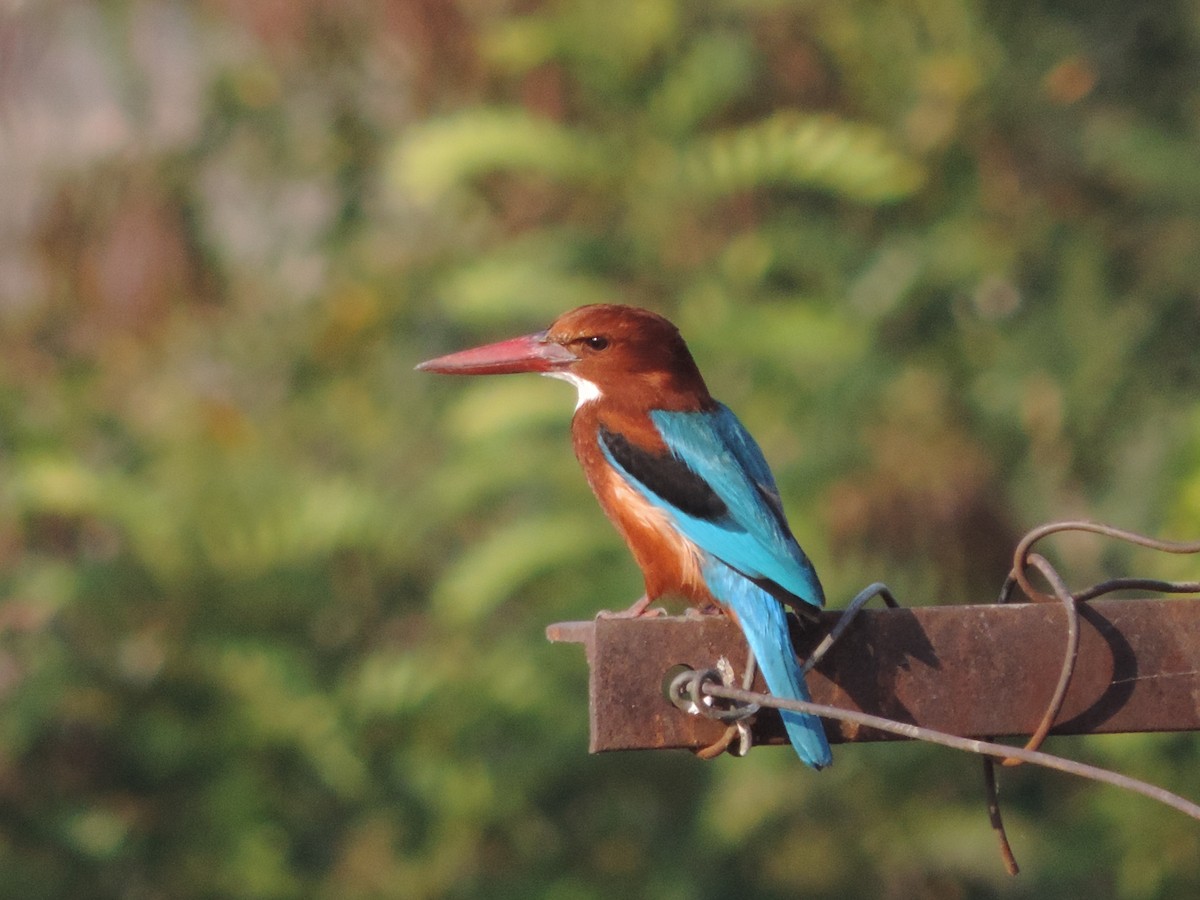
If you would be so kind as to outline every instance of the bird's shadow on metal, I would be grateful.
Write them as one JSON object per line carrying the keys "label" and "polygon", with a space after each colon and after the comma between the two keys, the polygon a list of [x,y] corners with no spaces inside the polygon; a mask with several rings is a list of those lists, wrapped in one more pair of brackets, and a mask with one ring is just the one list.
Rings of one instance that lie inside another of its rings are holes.
{"label": "bird's shadow on metal", "polygon": [[[924,628],[911,610],[899,607],[880,610],[863,610],[816,666],[813,673],[817,677],[827,679],[849,704],[839,700],[836,705],[846,705],[903,723],[916,724],[916,718],[906,703],[900,674],[909,672],[914,664],[940,671],[941,662]],[[792,639],[802,655],[809,653],[837,620],[837,613],[826,613],[822,618],[820,627],[806,626],[792,622]],[[826,722],[832,740],[847,739],[865,734],[856,724]],[[877,740],[896,740],[896,735],[870,730]],[[873,635],[886,635],[886,640],[876,641]]]}

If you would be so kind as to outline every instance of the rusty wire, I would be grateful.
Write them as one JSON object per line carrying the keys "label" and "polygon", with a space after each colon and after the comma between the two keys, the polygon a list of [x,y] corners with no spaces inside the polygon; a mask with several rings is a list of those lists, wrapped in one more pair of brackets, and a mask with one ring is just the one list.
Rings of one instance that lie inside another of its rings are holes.
{"label": "rusty wire", "polygon": [[[1079,617],[1077,605],[1065,583],[1051,564],[1042,555],[1025,551],[1024,565],[1036,568],[1054,589],[1054,597],[1046,600],[1057,600],[1064,608],[1066,615],[1066,631],[1063,662],[1058,681],[1040,721],[1025,744],[1025,749],[1037,750],[1049,732],[1060,711],[1073,674],[1078,651],[1079,637]],[[1010,758],[1003,761],[1006,766],[1020,765],[1020,760]],[[1002,595],[1000,603],[1007,599]],[[1020,579],[1013,579],[1018,583],[1022,583]]]}
{"label": "rusty wire", "polygon": [[[1038,751],[1032,751],[981,740],[966,738],[849,709],[804,701],[788,700],[723,684],[719,676],[693,678],[691,672],[683,672],[676,682],[699,684],[702,694],[743,704],[799,712],[842,721],[895,734],[901,737],[933,743],[998,759],[1014,756],[1025,762],[1061,771],[1129,790],[1165,804],[1200,822],[1200,805],[1159,787],[1119,773]],[[708,706],[693,696],[688,699],[702,715]],[[728,716],[730,710],[724,709],[721,715]]]}
{"label": "rusty wire", "polygon": [[883,582],[874,582],[863,589],[853,598],[836,623],[802,665],[801,672],[806,675],[813,667],[817,665],[851,623],[859,611],[872,599],[879,597],[888,608],[896,609],[901,606],[891,590]]}
{"label": "rusty wire", "polygon": [[[1025,576],[1025,563],[1035,543],[1052,534],[1071,531],[1097,534],[1161,552],[1186,555],[1200,553],[1200,541],[1190,542],[1166,541],[1090,520],[1067,520],[1041,525],[1027,533],[1018,544],[1014,554],[1014,563],[1008,579],[1019,585],[1031,600],[1045,599],[1045,595],[1035,589]],[[1165,593],[1200,593],[1200,581],[1176,582],[1136,578],[1116,578],[1094,585],[1073,595],[1076,601],[1089,600],[1120,589],[1139,589]],[[1007,580],[1001,603],[1006,592],[1011,591],[1012,585]]]}
{"label": "rusty wire", "polygon": [[999,800],[999,793],[993,757],[983,757],[983,770],[985,786],[986,807],[990,826],[997,839],[1002,862],[1007,873],[1011,876],[1019,875],[1020,869],[1005,830]]}

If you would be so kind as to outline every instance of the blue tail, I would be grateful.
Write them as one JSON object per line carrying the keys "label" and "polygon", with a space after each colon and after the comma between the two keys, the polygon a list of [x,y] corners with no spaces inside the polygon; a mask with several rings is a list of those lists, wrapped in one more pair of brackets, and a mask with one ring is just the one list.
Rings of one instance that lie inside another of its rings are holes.
{"label": "blue tail", "polygon": [[[714,559],[705,569],[705,581],[716,597],[731,608],[738,620],[771,694],[779,698],[809,701],[810,697],[791,643],[785,610],[780,602],[743,576]],[[832,756],[821,721],[817,716],[780,710],[791,743],[802,761],[815,769],[820,769],[832,764]]]}

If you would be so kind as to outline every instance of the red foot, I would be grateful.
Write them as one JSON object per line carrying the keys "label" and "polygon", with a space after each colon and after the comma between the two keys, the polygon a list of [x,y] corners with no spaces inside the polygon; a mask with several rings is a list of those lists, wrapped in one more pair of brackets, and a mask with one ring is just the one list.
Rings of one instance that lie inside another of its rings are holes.
{"label": "red foot", "polygon": [[643,595],[625,610],[615,612],[604,609],[597,614],[597,618],[650,618],[667,615],[666,611],[659,607],[648,609],[651,600],[647,595]]}

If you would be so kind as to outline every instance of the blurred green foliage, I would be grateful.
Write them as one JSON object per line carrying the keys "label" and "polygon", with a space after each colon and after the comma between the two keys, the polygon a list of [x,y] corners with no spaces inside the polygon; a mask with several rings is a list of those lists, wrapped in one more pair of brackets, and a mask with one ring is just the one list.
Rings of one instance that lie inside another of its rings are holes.
{"label": "blurred green foliage", "polygon": [[[915,745],[840,748],[832,770],[815,776],[781,750],[704,764],[682,754],[586,756],[586,671],[579,654],[544,642],[543,625],[630,603],[640,578],[576,472],[566,436],[569,389],[539,379],[437,380],[412,373],[416,361],[463,345],[542,327],[561,310],[600,299],[652,306],[680,324],[715,392],[738,411],[772,459],[796,532],[820,568],[835,607],[865,582],[887,579],[907,603],[991,601],[1019,533],[1043,519],[1083,515],[1178,538],[1200,535],[1200,22],[1192,5],[742,0],[207,2],[9,3],[0,25],[0,897],[1046,897],[1184,897],[1200,892],[1200,830],[1174,812],[1097,786],[1024,769],[1003,774],[1007,817],[1024,875],[1004,877],[983,812],[976,761]],[[1050,747],[1194,795],[1200,755],[1193,735],[1061,739]],[[1076,584],[1121,571],[1195,578],[1195,563],[1064,541],[1056,559]]]}

